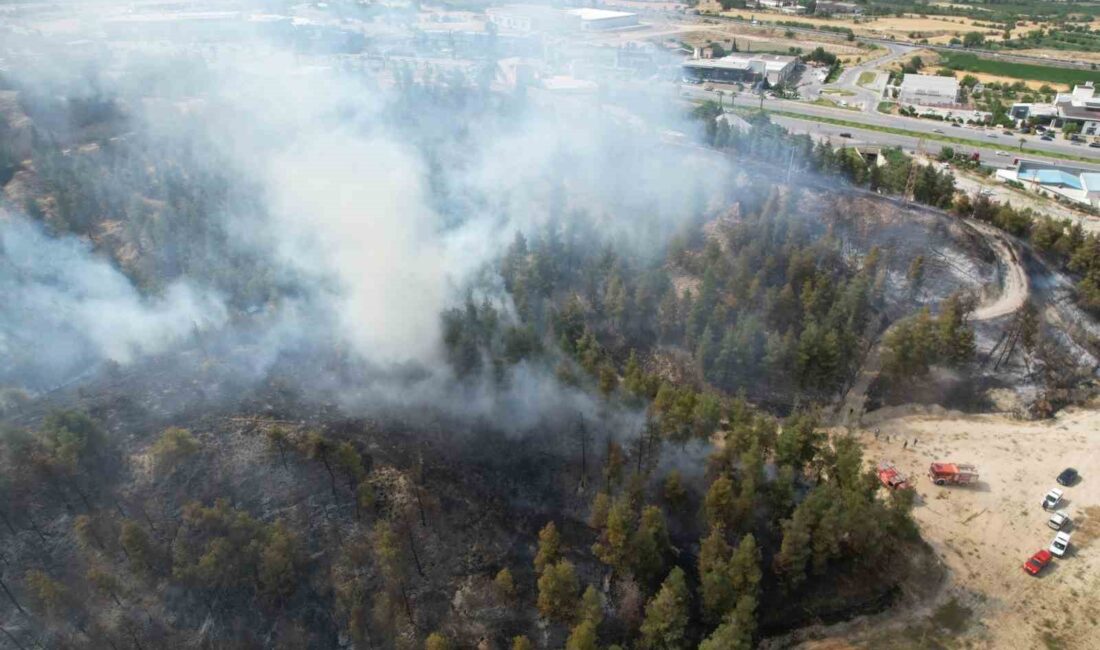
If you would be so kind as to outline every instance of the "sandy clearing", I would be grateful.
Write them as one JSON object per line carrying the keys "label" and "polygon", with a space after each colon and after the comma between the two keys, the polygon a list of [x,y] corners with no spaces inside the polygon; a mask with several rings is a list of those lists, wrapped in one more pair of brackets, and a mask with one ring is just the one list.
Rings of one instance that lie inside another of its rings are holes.
{"label": "sandy clearing", "polygon": [[[1021,422],[1001,415],[906,415],[882,419],[869,426],[881,429],[879,440],[865,429],[859,434],[866,446],[868,461],[891,460],[908,473],[921,497],[913,513],[923,535],[950,569],[948,591],[974,610],[975,624],[966,635],[977,647],[1032,649],[1056,637],[1065,648],[1090,648],[1100,636],[1100,618],[1094,604],[1100,590],[1100,500],[1100,410],[1082,408],[1064,411],[1051,421]],[[1031,553],[1047,546],[1055,533],[1046,526],[1047,514],[1038,505],[1044,493],[1055,485],[1054,477],[1067,465],[1081,470],[1083,480],[1066,491],[1066,507],[1076,523],[1070,555],[1053,563],[1038,579],[1023,573],[1021,565]],[[942,460],[977,463],[982,481],[975,487],[940,488],[929,483],[925,473],[930,462]]]}

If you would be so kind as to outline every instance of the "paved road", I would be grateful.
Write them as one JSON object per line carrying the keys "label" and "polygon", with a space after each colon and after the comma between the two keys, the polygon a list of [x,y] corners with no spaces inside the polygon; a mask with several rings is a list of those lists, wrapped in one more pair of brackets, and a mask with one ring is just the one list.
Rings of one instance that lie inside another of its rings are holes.
{"label": "paved road", "polygon": [[[987,146],[979,147],[983,160],[992,160],[999,149],[1011,154],[1014,149],[1018,150],[1020,138],[1024,139],[1029,149],[1088,157],[1096,160],[1096,164],[1100,166],[1100,149],[1093,149],[1083,145],[1072,145],[1067,140],[1042,141],[1037,136],[1004,135],[999,128],[952,127],[947,124],[930,120],[878,113],[869,113],[810,104],[795,101],[765,98],[762,105],[766,108],[803,114],[809,117],[824,117],[936,135],[964,138],[978,142],[988,142]],[[915,147],[917,138],[867,130],[859,133],[868,142]],[[717,96],[703,86],[683,85],[680,92],[684,98],[716,100]],[[761,105],[759,96],[737,93],[733,100],[737,106],[756,108]],[[926,149],[937,152],[941,146],[950,146],[958,150],[971,150],[971,145],[943,143],[932,140],[925,140]],[[836,127],[832,131],[856,133],[857,127]],[[1063,164],[1092,167],[1086,163],[1059,161]],[[1030,159],[1045,159],[1039,154],[1027,154]],[[728,96],[724,100],[727,105],[732,101]],[[776,116],[775,121],[782,123],[782,117]],[[832,125],[820,124],[821,130]]]}
{"label": "paved road", "polygon": [[881,97],[879,93],[859,85],[858,81],[860,76],[863,72],[874,70],[879,67],[886,65],[896,58],[902,57],[917,48],[902,44],[892,43],[887,46],[887,51],[881,56],[844,69],[836,82],[825,86],[825,88],[833,88],[854,93],[854,99],[846,99],[850,103],[857,101],[862,104],[862,111],[868,113],[877,112],[877,107]]}

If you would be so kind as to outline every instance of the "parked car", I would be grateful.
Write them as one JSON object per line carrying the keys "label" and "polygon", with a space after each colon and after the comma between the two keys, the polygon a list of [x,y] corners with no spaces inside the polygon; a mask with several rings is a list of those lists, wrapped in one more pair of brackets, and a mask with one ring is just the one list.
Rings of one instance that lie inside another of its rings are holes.
{"label": "parked car", "polygon": [[1065,511],[1058,511],[1053,513],[1048,520],[1048,526],[1057,531],[1065,527],[1070,523],[1070,519]]}
{"label": "parked car", "polygon": [[1071,486],[1076,483],[1079,475],[1077,470],[1073,468],[1065,468],[1058,476],[1056,480],[1061,486]]}
{"label": "parked car", "polygon": [[990,133],[986,135],[989,138],[998,138],[998,135],[995,133]]}
{"label": "parked car", "polygon": [[1067,551],[1069,546],[1071,537],[1069,533],[1063,532],[1058,532],[1052,541],[1049,550],[1052,554],[1058,557],[1063,557]]}
{"label": "parked car", "polygon": [[1053,487],[1045,496],[1042,502],[1042,507],[1047,510],[1055,509],[1061,502],[1063,494],[1062,490]]}
{"label": "parked car", "polygon": [[1012,136],[1013,134],[1012,130],[1006,129],[1001,132],[1005,135]]}
{"label": "parked car", "polygon": [[941,129],[937,129],[939,128],[933,130],[933,133],[942,134],[945,132]]}
{"label": "parked car", "polygon": [[1052,558],[1051,552],[1047,550],[1040,550],[1035,553],[1024,563],[1023,567],[1025,571],[1034,576],[1039,575],[1043,568],[1049,564]]}
{"label": "parked car", "polygon": [[1100,148],[1100,142],[1095,141],[1088,144],[1089,148]]}
{"label": "parked car", "polygon": [[996,155],[1000,156],[1004,156],[1006,157],[1010,155],[1006,151],[1000,150],[996,150]]}
{"label": "parked car", "polygon": [[1053,136],[1052,136],[1048,134],[1041,136],[1040,140],[1047,141],[1052,141],[1054,140]]}
{"label": "parked car", "polygon": [[960,127],[962,126],[958,123],[951,123],[951,126],[954,127]]}

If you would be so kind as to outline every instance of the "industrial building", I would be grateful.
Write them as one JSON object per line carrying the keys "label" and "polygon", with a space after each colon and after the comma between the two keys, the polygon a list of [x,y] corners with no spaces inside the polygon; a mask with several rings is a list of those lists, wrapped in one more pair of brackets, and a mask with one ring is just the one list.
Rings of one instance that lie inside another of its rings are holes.
{"label": "industrial building", "polygon": [[567,14],[578,20],[582,31],[600,31],[635,26],[639,24],[638,15],[634,13],[590,8],[568,9]]}
{"label": "industrial building", "polygon": [[915,105],[934,106],[954,105],[958,103],[959,91],[959,82],[952,77],[912,74],[905,74],[898,93],[899,103]]}
{"label": "industrial building", "polygon": [[785,83],[797,69],[798,58],[794,56],[756,53],[745,53],[737,52],[718,59],[691,59],[682,63],[682,78],[685,83],[700,83],[706,81],[733,83],[753,83],[764,80],[768,86],[775,86]]}

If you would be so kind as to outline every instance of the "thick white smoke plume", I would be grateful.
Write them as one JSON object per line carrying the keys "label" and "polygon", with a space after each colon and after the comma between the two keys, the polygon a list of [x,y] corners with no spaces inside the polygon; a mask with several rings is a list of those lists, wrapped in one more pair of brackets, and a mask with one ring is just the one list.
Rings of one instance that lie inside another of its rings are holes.
{"label": "thick white smoke plume", "polygon": [[0,294],[4,302],[0,326],[0,380],[11,380],[23,373],[30,382],[75,372],[84,364],[101,358],[127,364],[140,354],[156,353],[200,330],[223,326],[228,315],[218,296],[196,289],[185,282],[172,283],[160,297],[142,297],[128,278],[103,259],[93,254],[88,243],[72,237],[50,237],[36,225],[7,213],[0,213]]}
{"label": "thick white smoke plume", "polygon": [[[434,116],[415,135],[393,123],[395,94],[363,73],[303,64],[290,54],[245,48],[241,51],[223,50],[210,61],[172,58],[170,70],[187,69],[177,87],[157,72],[162,61],[125,57],[112,61],[110,78],[126,101],[130,116],[151,143],[186,141],[206,165],[258,192],[263,210],[215,214],[233,249],[272,262],[279,276],[293,282],[296,294],[264,308],[270,331],[264,339],[265,357],[274,359],[280,347],[331,341],[382,373],[412,366],[421,368],[418,390],[369,378],[346,393],[391,404],[443,399],[450,376],[442,353],[441,312],[464,301],[477,277],[484,292],[485,269],[496,262],[518,230],[530,234],[549,220],[555,191],[566,195],[558,213],[583,209],[602,237],[648,255],[690,211],[699,194],[712,194],[722,179],[693,156],[661,146],[657,138],[601,111],[596,99],[532,104],[504,119],[456,115],[425,105]],[[125,363],[141,353],[156,352],[194,332],[227,325],[226,303],[184,281],[171,286],[158,297],[146,298],[120,273],[79,240],[52,238],[16,219],[4,224],[5,260],[0,261],[0,286],[16,308],[0,321],[0,355],[13,355],[33,345],[45,352],[19,355],[8,376],[59,376],[106,358]],[[557,386],[550,372],[522,366],[510,388],[487,386],[469,390],[453,408],[472,415],[501,409],[526,412],[551,390],[574,411],[591,410],[574,391]],[[499,288],[489,287],[494,303],[508,311],[510,302]],[[157,83],[145,91],[136,80],[156,76]]]}

